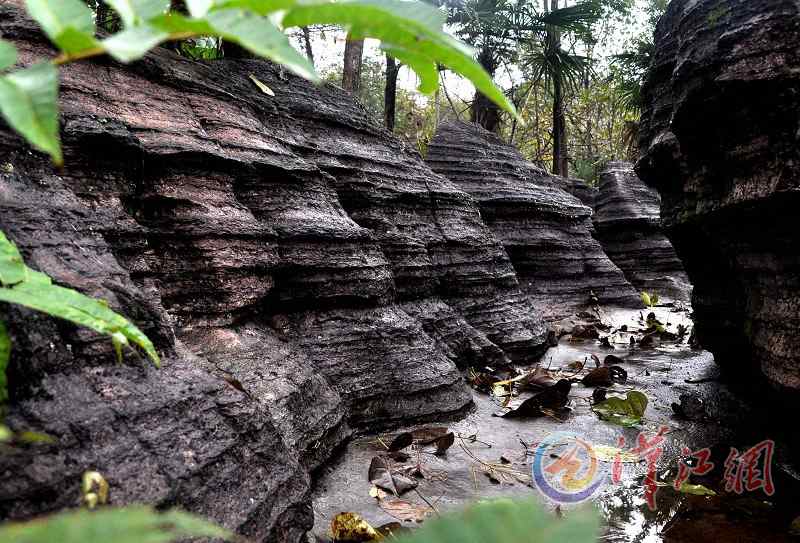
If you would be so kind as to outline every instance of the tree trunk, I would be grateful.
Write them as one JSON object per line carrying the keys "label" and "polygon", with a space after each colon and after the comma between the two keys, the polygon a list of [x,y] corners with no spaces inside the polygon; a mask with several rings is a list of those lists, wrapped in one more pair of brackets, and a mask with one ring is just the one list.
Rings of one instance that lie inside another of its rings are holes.
{"label": "tree trunk", "polygon": [[313,67],[314,64],[314,57],[312,45],[310,35],[310,31],[308,27],[303,27],[302,30],[305,49],[307,58]]}
{"label": "tree trunk", "polygon": [[342,82],[342,88],[356,95],[360,89],[363,48],[364,43],[363,39],[358,40],[352,39],[348,36],[345,47],[344,56],[344,62]]}
{"label": "tree trunk", "polygon": [[568,169],[566,148],[566,126],[563,105],[563,88],[561,78],[558,74],[553,80],[553,106],[552,110],[553,114],[552,124],[553,134],[553,174],[568,177]]}
{"label": "tree trunk", "polygon": [[[470,110],[470,121],[480,125],[490,132],[498,132],[500,124],[500,109],[497,105],[484,95],[476,90],[475,95]],[[485,47],[481,52],[478,58],[479,62],[492,78],[497,67],[493,52],[490,48]]]}
{"label": "tree trunk", "polygon": [[387,54],[386,57],[386,67],[384,101],[384,110],[385,126],[390,132],[394,132],[395,123],[396,107],[397,78],[401,65],[394,58]]}

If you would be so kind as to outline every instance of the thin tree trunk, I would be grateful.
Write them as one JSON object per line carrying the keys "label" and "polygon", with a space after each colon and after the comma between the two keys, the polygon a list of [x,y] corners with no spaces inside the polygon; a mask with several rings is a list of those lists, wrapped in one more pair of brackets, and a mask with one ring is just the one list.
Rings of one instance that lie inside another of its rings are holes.
{"label": "thin tree trunk", "polygon": [[566,147],[566,131],[563,98],[563,88],[561,78],[558,74],[553,80],[553,117],[552,121],[553,125],[553,173],[564,177],[568,177],[568,168]]}
{"label": "thin tree trunk", "polygon": [[356,95],[360,88],[363,53],[363,47],[364,43],[363,39],[358,40],[352,39],[348,36],[345,47],[344,56],[344,62],[342,84],[342,88]]}
{"label": "thin tree trunk", "polygon": [[308,27],[303,27],[302,30],[305,49],[307,58],[313,67],[314,64],[314,57],[312,45],[310,35],[310,31]]}
{"label": "thin tree trunk", "polygon": [[395,124],[396,108],[397,78],[401,64],[397,63],[393,56],[386,54],[386,61],[385,85],[384,96],[384,114],[385,126],[390,132],[394,131]]}

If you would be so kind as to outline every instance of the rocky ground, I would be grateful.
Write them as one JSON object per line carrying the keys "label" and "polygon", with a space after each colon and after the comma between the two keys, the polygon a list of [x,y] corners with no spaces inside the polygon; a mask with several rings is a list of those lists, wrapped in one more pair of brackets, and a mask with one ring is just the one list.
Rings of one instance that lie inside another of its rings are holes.
{"label": "rocky ground", "polygon": [[[596,450],[604,484],[591,500],[604,515],[604,541],[682,542],[713,537],[721,541],[789,541],[794,509],[785,502],[798,490],[786,464],[789,441],[766,427],[754,428],[754,420],[763,415],[756,407],[744,403],[722,382],[710,352],[690,347],[688,334],[679,340],[664,339],[655,347],[630,346],[631,337],[640,342],[648,310],[606,308],[599,313],[612,338],[611,349],[596,339],[581,339],[596,321],[587,315],[561,320],[562,336],[556,348],[550,349],[540,364],[555,378],[583,379],[595,368],[593,354],[603,363],[609,355],[620,358],[612,361],[627,372],[627,381],[607,387],[608,395],[624,395],[631,390],[643,391],[649,401],[641,424],[626,428],[601,420],[592,409],[592,396],[599,387],[574,383],[565,408],[533,416],[503,417],[505,398],[474,389],[475,409],[463,420],[403,428],[391,433],[368,435],[354,441],[331,467],[324,469],[314,488],[315,537],[323,542],[330,539],[330,521],[341,511],[357,512],[376,527],[400,530],[478,499],[518,496],[536,496],[554,514],[569,515],[573,506],[560,504],[545,496],[532,481],[531,470],[538,444],[559,432],[573,433],[587,440]],[[774,473],[780,501],[759,491],[739,495],[724,490],[724,455],[732,445],[742,450],[768,436],[778,441]],[[642,459],[624,457],[621,479],[616,484],[609,479],[620,437],[625,439],[624,450],[634,449],[639,431],[652,438],[662,426],[666,428],[663,454],[656,464],[660,486],[656,493],[657,508],[652,512],[645,502],[645,479],[649,465]],[[693,451],[709,446],[717,468],[705,477],[692,476],[691,481],[717,493],[713,497],[675,491],[669,483],[674,480],[680,462],[686,459],[684,446]],[[416,487],[396,496],[370,481],[371,464],[376,457],[384,460],[407,487],[407,476]],[[679,325],[692,328],[686,308],[657,307],[652,310],[668,331],[676,331]],[[436,455],[438,442],[429,442],[436,432],[451,432],[455,438],[444,454]],[[415,443],[402,449],[399,458],[386,449],[405,432],[411,432]],[[565,437],[561,445],[547,451],[562,455],[573,443]],[[535,393],[523,391],[508,404],[513,407]],[[759,514],[741,514],[750,507]],[[589,464],[581,464],[581,474],[585,474]],[[523,373],[532,368],[517,368]]]}

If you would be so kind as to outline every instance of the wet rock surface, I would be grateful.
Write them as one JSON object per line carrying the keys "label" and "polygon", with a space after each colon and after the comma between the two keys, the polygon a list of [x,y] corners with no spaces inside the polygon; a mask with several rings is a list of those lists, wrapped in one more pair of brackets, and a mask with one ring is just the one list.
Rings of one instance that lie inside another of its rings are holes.
{"label": "wet rock surface", "polygon": [[673,2],[657,27],[655,59],[643,89],[644,105],[640,133],[641,158],[636,167],[641,179],[660,190],[665,228],[694,286],[693,300],[699,340],[712,351],[720,364],[746,380],[758,373],[784,392],[796,392],[800,386],[800,337],[798,333],[800,254],[794,221],[799,198],[797,129],[800,28],[797,2],[785,1],[735,2],[682,0]]}
{"label": "wet rock surface", "polygon": [[483,218],[505,247],[517,272],[523,290],[544,315],[565,316],[586,305],[593,290],[602,303],[636,303],[636,294],[619,269],[604,253],[600,245],[590,234],[592,210],[562,188],[562,180],[553,177],[526,161],[516,149],[478,126],[464,123],[448,123],[440,126],[429,146],[426,160],[433,170],[445,176],[478,201]]}
{"label": "wet rock surface", "polygon": [[[341,511],[355,511],[375,527],[398,522],[407,528],[480,499],[508,497],[537,497],[552,514],[568,517],[575,505],[560,503],[531,477],[538,448],[547,441],[544,460],[554,466],[560,457],[575,460],[580,478],[590,473],[587,461],[568,455],[575,435],[591,445],[597,461],[596,476],[603,482],[592,499],[604,516],[603,541],[693,542],[701,533],[718,541],[791,541],[790,524],[796,513],[797,482],[792,475],[797,458],[791,454],[794,432],[769,415],[764,405],[743,403],[738,392],[721,382],[720,373],[710,352],[689,348],[686,336],[646,347],[641,344],[643,321],[640,311],[603,307],[598,315],[586,314],[559,322],[564,334],[556,347],[550,350],[537,371],[547,371],[556,379],[572,379],[566,409],[512,417],[496,415],[505,413],[506,398],[475,389],[476,410],[461,421],[403,428],[395,432],[359,438],[319,476],[314,489],[315,535],[318,541],[330,541],[329,529],[332,518]],[[772,470],[776,494],[768,498],[761,489],[738,493],[726,489],[725,461],[731,447],[744,451],[768,437],[776,442]],[[623,397],[633,389],[649,398],[641,423],[628,428],[602,420],[592,409],[600,389],[609,397]],[[398,495],[376,492],[367,472],[374,457],[389,459],[388,464],[397,474],[413,468],[417,488]],[[715,491],[712,497],[676,491],[672,484],[688,452],[710,449],[714,469],[704,476],[690,475],[690,483]],[[646,503],[645,480],[649,464],[632,452],[640,445],[639,434],[651,441],[659,430],[663,432],[662,452],[655,463],[658,483],[653,511]],[[435,454],[437,446],[418,437],[401,451],[405,456],[387,453],[387,448],[404,432],[421,437],[443,431],[455,434],[454,443],[442,454]],[[585,384],[596,369],[594,356],[604,369],[607,357],[627,373],[627,380],[601,388]],[[668,332],[692,325],[687,311],[661,307],[653,311]],[[598,340],[575,337],[576,332],[592,325],[607,328],[611,349]],[[676,415],[672,404],[690,404],[702,404],[702,416]],[[508,406],[514,407],[531,394],[518,387]],[[612,478],[617,453],[622,458],[617,481]]]}
{"label": "wet rock surface", "polygon": [[637,177],[632,164],[624,162],[609,162],[601,173],[598,191],[594,201],[594,217],[595,235],[612,261],[619,266],[629,281],[639,290],[680,301],[688,301],[691,293],[691,286],[673,247],[662,231],[660,216],[660,199],[656,190],[646,185]]}

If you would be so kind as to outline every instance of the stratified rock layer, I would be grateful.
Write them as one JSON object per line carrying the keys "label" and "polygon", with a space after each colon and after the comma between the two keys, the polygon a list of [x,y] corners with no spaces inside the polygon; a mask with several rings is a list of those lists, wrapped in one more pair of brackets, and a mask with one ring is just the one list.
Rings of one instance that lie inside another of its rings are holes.
{"label": "stratified rock layer", "polygon": [[604,254],[600,245],[590,234],[592,211],[563,189],[561,180],[553,177],[526,161],[516,149],[477,125],[462,123],[448,123],[440,126],[428,149],[427,161],[433,170],[445,176],[479,202],[482,216],[505,247],[517,272],[523,289],[543,313],[552,317],[565,315],[587,305],[592,290],[604,304],[637,304],[636,294],[619,269]]}
{"label": "stratified rock layer", "polygon": [[595,199],[594,217],[595,234],[609,258],[623,271],[626,277],[637,289],[658,294],[660,298],[688,301],[691,291],[691,286],[673,247],[662,231],[660,216],[660,199],[656,190],[643,183],[635,174],[632,164],[624,162],[609,162],[601,173],[598,193]]}
{"label": "stratified rock layer", "polygon": [[748,369],[758,369],[777,387],[800,390],[800,239],[797,235],[796,212],[800,199],[798,124],[800,113],[800,18],[797,2],[785,0],[738,1],[706,0],[674,0],[656,31],[656,55],[643,90],[645,105],[641,122],[639,176],[661,192],[663,222],[694,286],[693,301],[698,339],[712,352],[719,363],[740,375],[749,375]]}
{"label": "stratified rock layer", "polygon": [[[14,344],[9,374],[12,397],[6,422],[13,428],[46,431],[58,441],[53,445],[0,457],[0,518],[22,518],[76,504],[81,472],[96,468],[110,481],[112,504],[145,502],[198,512],[256,541],[298,541],[311,522],[308,476],[356,431],[464,412],[472,400],[458,367],[534,360],[544,349],[546,328],[520,287],[505,248],[484,223],[474,199],[425,166],[417,154],[371,123],[365,111],[337,89],[315,87],[260,61],[191,62],[160,49],[129,68],[105,60],[68,65],[61,74],[61,118],[66,167],[59,172],[5,127],[0,125],[0,227],[20,248],[29,265],[52,276],[55,281],[103,299],[147,332],[164,358],[159,371],[131,354],[117,367],[110,340],[64,322],[12,306],[1,307]],[[0,5],[0,33],[18,45],[22,64],[53,54],[16,2]],[[274,90],[275,97],[264,94],[250,79],[251,74]]]}

